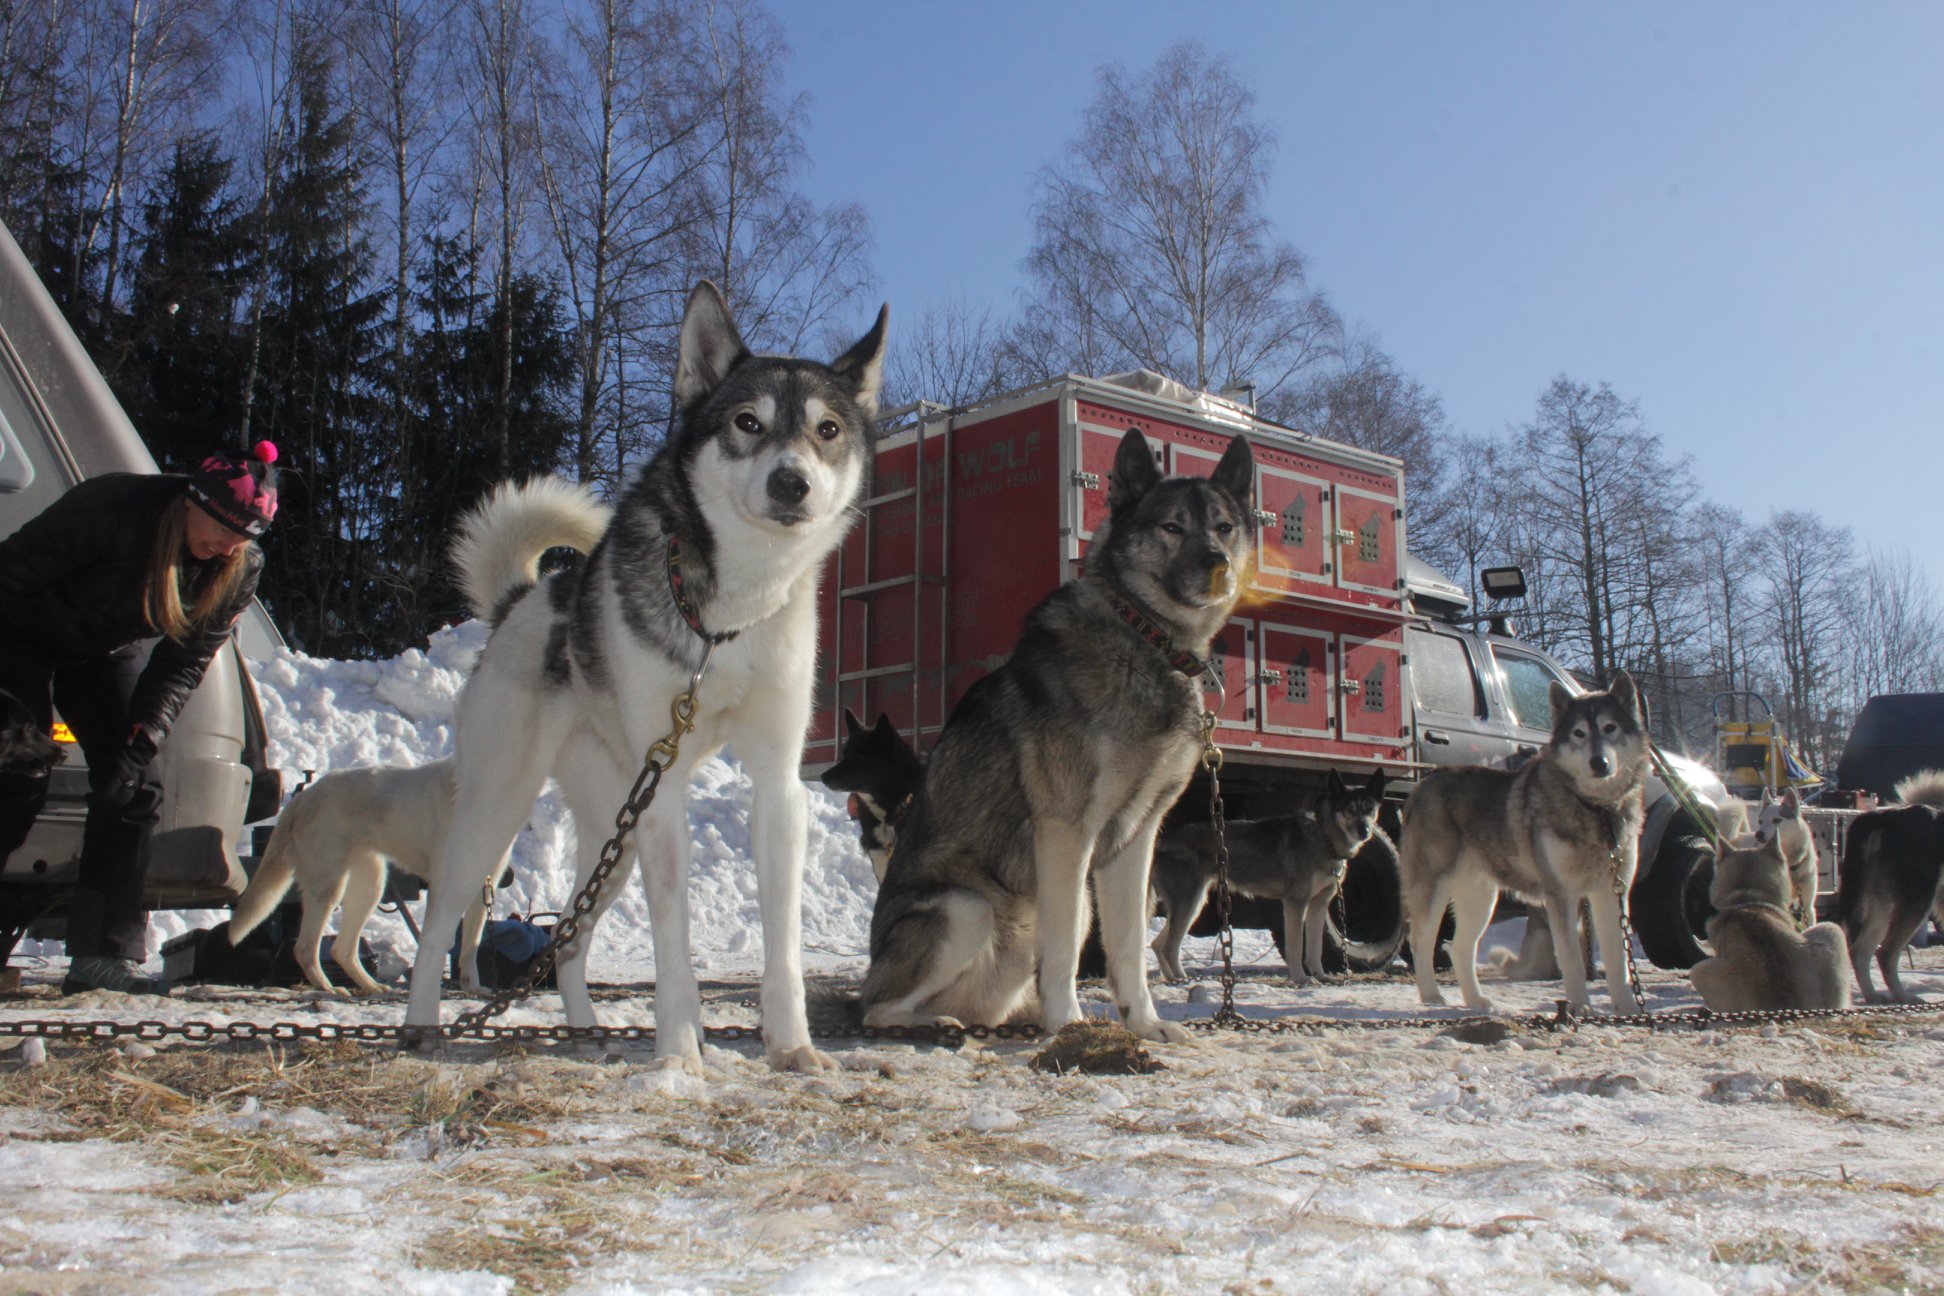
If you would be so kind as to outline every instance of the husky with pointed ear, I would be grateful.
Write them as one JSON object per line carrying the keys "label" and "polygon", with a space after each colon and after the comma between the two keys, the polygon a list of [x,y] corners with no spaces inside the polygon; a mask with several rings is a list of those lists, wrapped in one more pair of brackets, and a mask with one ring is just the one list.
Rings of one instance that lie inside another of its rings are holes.
{"label": "husky with pointed ear", "polygon": [[1818,886],[1819,857],[1814,837],[1807,822],[1802,816],[1800,799],[1795,787],[1788,787],[1778,799],[1769,789],[1764,788],[1752,831],[1757,843],[1777,842],[1787,867],[1790,886],[1790,907],[1801,927],[1816,922],[1816,897]]}
{"label": "husky with pointed ear", "polygon": [[1628,952],[1622,919],[1637,865],[1639,836],[1645,815],[1644,779],[1649,761],[1647,704],[1624,669],[1606,691],[1577,695],[1556,681],[1551,688],[1552,738],[1540,752],[1515,771],[1484,767],[1446,767],[1425,775],[1406,803],[1399,859],[1413,962],[1422,1002],[1443,1005],[1433,969],[1438,930],[1448,907],[1455,917],[1450,956],[1468,1010],[1493,1011],[1477,981],[1477,946],[1504,888],[1545,907],[1566,996],[1576,1007],[1588,1007],[1587,979],[1577,916],[1582,899],[1590,905],[1612,1008],[1627,1016],[1640,1011],[1626,974]]}
{"label": "husky with pointed ear", "polygon": [[847,736],[838,760],[822,772],[819,780],[833,791],[848,793],[847,811],[859,829],[861,840],[879,883],[884,879],[897,836],[897,828],[913,802],[924,778],[924,760],[898,731],[888,715],[880,711],[874,726],[867,728],[848,706],[844,714]]}
{"label": "husky with pointed ear", "polygon": [[[610,519],[583,488],[550,479],[504,486],[463,523],[454,551],[468,601],[493,631],[458,704],[453,824],[436,864],[406,1022],[427,1027],[438,1021],[441,968],[457,922],[526,818],[545,780],[557,779],[577,824],[579,882],[588,879],[651,746],[669,732],[671,703],[704,667],[692,723],[630,842],[641,863],[656,953],[656,1049],[662,1063],[701,1073],[702,1006],[689,950],[687,783],[696,765],[730,744],[753,784],[752,836],[764,946],[762,1021],[769,1062],[779,1069],[831,1069],[809,1038],[801,971],[801,879],[807,834],[807,793],[797,774],[810,711],[817,636],[815,592],[826,558],[843,539],[868,488],[887,316],[832,363],[750,353],[715,286],[703,281],[692,291],[681,327],[674,391],[677,422],[666,443],[621,491]],[[624,887],[616,875],[559,959],[558,980],[570,1025],[595,1024],[585,967],[593,926]],[[580,566],[539,575],[540,555],[559,545],[587,554]]]}
{"label": "husky with pointed ear", "polygon": [[1093,879],[1110,985],[1128,1029],[1149,1040],[1185,1040],[1186,1030],[1156,1014],[1145,973],[1149,872],[1157,827],[1197,766],[1204,660],[1244,588],[1253,558],[1251,450],[1244,437],[1234,438],[1211,478],[1163,478],[1140,431],[1125,436],[1111,476],[1109,524],[1091,542],[1083,576],[1053,591],[1029,616],[1007,663],[976,683],[955,706],[930,757],[922,790],[903,824],[873,913],[870,966],[860,1000],[819,999],[837,1023],[845,1010],[868,1025],[997,1024],[1032,1013],[1036,977],[1039,1018],[1049,1033],[1081,1017],[1075,974],[1088,921],[1087,882]]}

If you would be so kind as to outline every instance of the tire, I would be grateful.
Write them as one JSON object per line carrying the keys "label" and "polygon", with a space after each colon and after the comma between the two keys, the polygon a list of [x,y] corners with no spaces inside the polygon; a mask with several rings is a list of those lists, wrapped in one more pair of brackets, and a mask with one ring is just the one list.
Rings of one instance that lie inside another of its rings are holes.
{"label": "tire", "polygon": [[1405,923],[1401,895],[1401,880],[1396,845],[1379,829],[1348,865],[1340,900],[1330,906],[1325,935],[1324,964],[1327,971],[1383,971],[1393,962],[1404,939]]}
{"label": "tire", "polygon": [[1710,954],[1704,942],[1707,921],[1714,911],[1708,897],[1714,871],[1714,854],[1704,837],[1684,832],[1666,837],[1649,871],[1636,879],[1630,894],[1631,924],[1649,961],[1666,970],[1690,968]]}

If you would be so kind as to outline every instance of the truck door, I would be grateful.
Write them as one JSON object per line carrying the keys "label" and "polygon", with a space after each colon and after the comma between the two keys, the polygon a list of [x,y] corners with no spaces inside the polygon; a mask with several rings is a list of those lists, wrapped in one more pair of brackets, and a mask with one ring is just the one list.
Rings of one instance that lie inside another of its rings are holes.
{"label": "truck door", "polygon": [[1507,749],[1505,738],[1489,715],[1483,683],[1468,640],[1457,634],[1407,627],[1404,634],[1415,707],[1419,760],[1430,765],[1500,765]]}

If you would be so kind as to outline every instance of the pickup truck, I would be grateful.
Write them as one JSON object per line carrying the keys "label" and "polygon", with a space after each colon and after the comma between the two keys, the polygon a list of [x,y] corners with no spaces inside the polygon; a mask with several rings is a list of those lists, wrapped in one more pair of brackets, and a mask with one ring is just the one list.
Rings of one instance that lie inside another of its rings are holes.
{"label": "pickup truck", "polygon": [[[165,795],[152,845],[144,899],[151,909],[220,907],[234,899],[248,882],[241,849],[248,841],[245,825],[274,816],[281,806],[281,774],[266,762],[264,719],[246,661],[270,656],[283,642],[262,607],[254,603],[185,706],[157,757]],[[0,224],[0,537],[7,536],[82,479],[110,472],[156,473],[158,466],[9,232]],[[87,770],[78,746],[68,746],[68,758],[51,772],[47,805],[22,845],[0,861],[0,962],[26,933],[53,938],[64,931],[66,903],[76,872],[86,808]]]}
{"label": "pickup truck", "polygon": [[[1406,581],[1413,618],[1403,630],[1411,715],[1411,753],[1419,770],[1448,765],[1515,766],[1537,752],[1550,736],[1550,686],[1556,681],[1578,692],[1584,688],[1555,658],[1513,634],[1510,613],[1470,614],[1466,591],[1415,557],[1406,557]],[[1630,898],[1631,923],[1647,957],[1660,967],[1685,969],[1707,955],[1703,945],[1714,856],[1707,833],[1657,776],[1650,775],[1638,870]],[[1401,800],[1388,806],[1384,822],[1390,836],[1374,839],[1347,871],[1342,904],[1332,911],[1326,964],[1358,970],[1380,970],[1397,957],[1406,932],[1392,838],[1399,834]],[[1224,774],[1225,809],[1232,819],[1279,813],[1289,792],[1253,778],[1232,787]],[[1669,753],[1669,764],[1709,814],[1730,795],[1715,774],[1700,763]],[[1282,905],[1237,896],[1231,911],[1234,925],[1269,929],[1281,946]],[[1170,822],[1208,814],[1205,786],[1198,780],[1177,805]],[[1487,573],[1487,589],[1502,581],[1508,602],[1522,592],[1523,581],[1510,568]],[[1212,904],[1192,930],[1199,935],[1213,934]]]}

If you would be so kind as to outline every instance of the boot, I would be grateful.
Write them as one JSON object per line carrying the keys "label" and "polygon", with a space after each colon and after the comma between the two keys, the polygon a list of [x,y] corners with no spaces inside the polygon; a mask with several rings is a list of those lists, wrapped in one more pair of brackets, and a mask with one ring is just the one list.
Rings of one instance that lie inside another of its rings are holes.
{"label": "boot", "polygon": [[143,976],[136,961],[103,955],[73,957],[62,985],[63,994],[75,994],[93,990],[104,990],[127,994],[158,996],[167,996],[172,992],[167,980]]}

